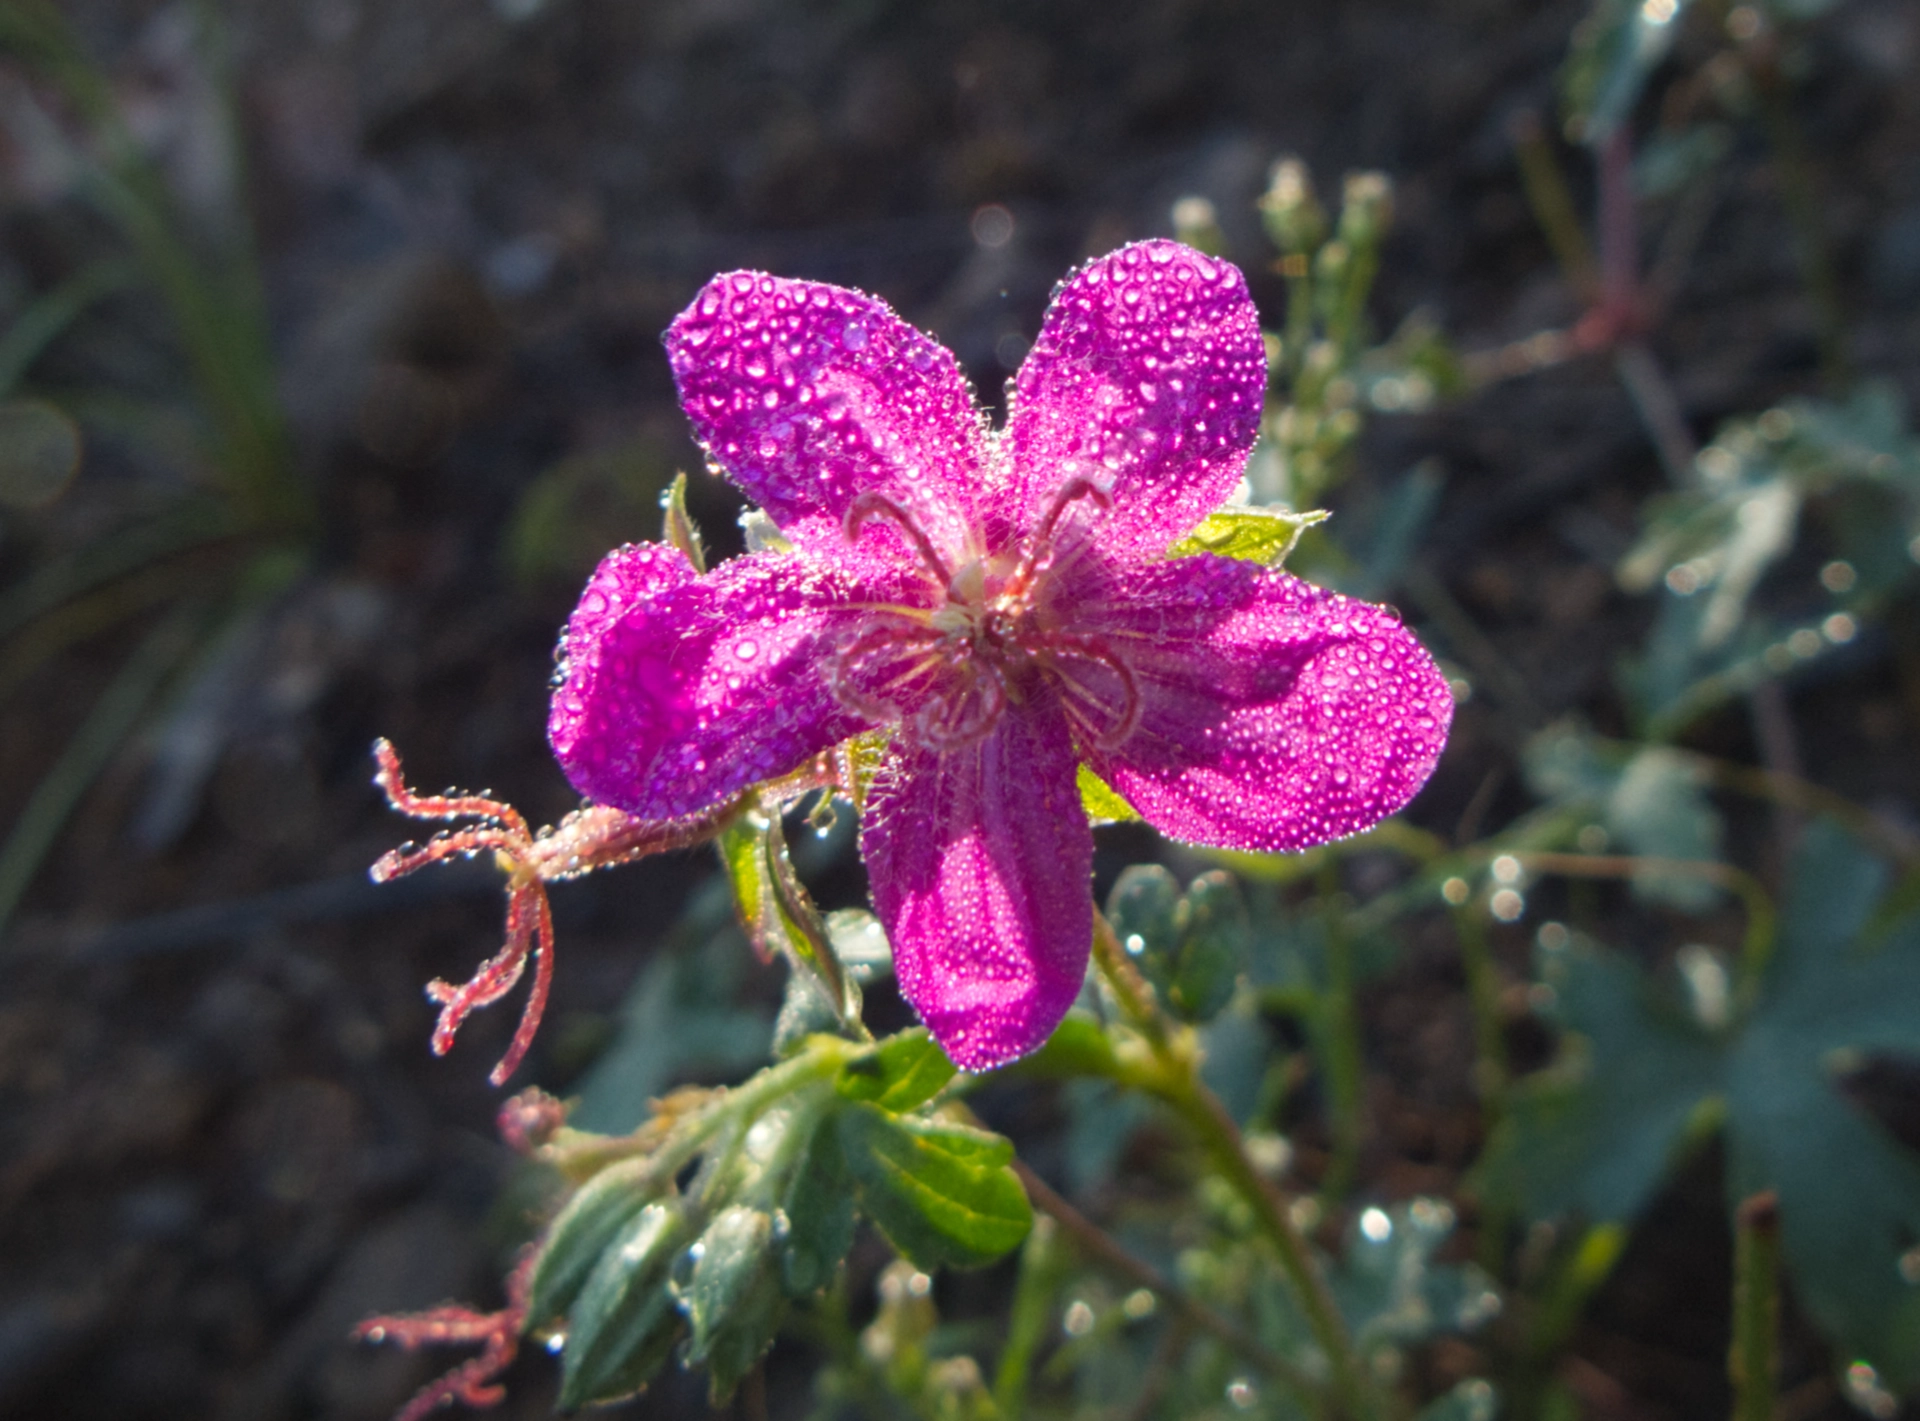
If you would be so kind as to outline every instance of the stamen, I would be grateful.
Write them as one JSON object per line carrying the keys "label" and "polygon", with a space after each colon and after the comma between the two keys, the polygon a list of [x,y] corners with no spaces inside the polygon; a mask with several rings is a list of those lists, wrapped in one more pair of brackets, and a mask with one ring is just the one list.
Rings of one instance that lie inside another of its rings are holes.
{"label": "stamen", "polygon": [[937,752],[948,752],[976,743],[987,735],[997,723],[1007,704],[1007,692],[999,669],[975,660],[969,668],[974,672],[966,691],[929,700],[911,719],[911,735],[920,743]]}
{"label": "stamen", "polygon": [[[1103,731],[1082,716],[1077,716],[1099,749],[1113,750],[1138,727],[1142,712],[1142,701],[1137,682],[1128,664],[1098,638],[1053,631],[1034,638],[1034,644],[1044,651],[1082,657],[1106,667],[1120,680],[1124,701],[1118,718]],[[1081,680],[1069,674],[1055,662],[1054,669],[1067,699],[1076,699],[1090,707],[1107,710],[1106,702]]]}
{"label": "stamen", "polygon": [[952,574],[945,561],[911,515],[895,501],[885,494],[870,490],[857,496],[848,508],[844,523],[845,535],[850,543],[856,540],[861,527],[874,515],[884,516],[908,538],[944,588],[952,581]]}
{"label": "stamen", "polygon": [[1014,576],[1008,585],[1010,591],[1017,594],[1025,590],[1039,562],[1049,549],[1056,526],[1067,506],[1081,498],[1089,498],[1100,510],[1110,509],[1112,502],[1110,494],[1089,478],[1080,476],[1070,480],[1059,489],[1047,513],[1028,541],[1026,552]]}
{"label": "stamen", "polygon": [[923,653],[904,670],[875,687],[860,686],[854,679],[866,657],[877,651],[905,652],[910,648],[930,648],[942,641],[942,633],[930,627],[905,622],[894,625],[884,625],[866,632],[841,649],[831,665],[829,686],[836,698],[852,710],[881,722],[898,719],[900,708],[879,695],[939,666],[939,657]]}

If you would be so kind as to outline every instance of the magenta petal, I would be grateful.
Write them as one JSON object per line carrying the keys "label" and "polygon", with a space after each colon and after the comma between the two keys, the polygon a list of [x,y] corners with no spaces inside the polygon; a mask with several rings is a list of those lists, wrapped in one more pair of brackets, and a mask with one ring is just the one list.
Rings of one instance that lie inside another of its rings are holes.
{"label": "magenta petal", "polygon": [[1051,1034],[1081,989],[1091,944],[1091,832],[1079,802],[1071,742],[1057,708],[1036,698],[1005,716],[983,741],[939,755],[904,744],[874,786],[864,818],[862,850],[869,869],[873,902],[891,941],[900,989],[956,1065],[972,1072],[995,1068],[1038,1048]]}
{"label": "magenta petal", "polygon": [[1014,484],[1004,512],[1023,531],[1044,517],[1059,487],[1077,476],[1107,482],[1115,504],[1100,526],[1103,545],[1116,552],[1160,553],[1233,492],[1254,441],[1261,416],[1267,366],[1256,313],[1240,270],[1175,242],[1160,240],[1131,245],[1080,268],[1058,288],[1032,351],[1018,373],[1007,434]]}
{"label": "magenta petal", "polygon": [[583,795],[647,818],[673,818],[707,809],[750,784],[790,771],[813,754],[869,727],[869,721],[845,708],[831,693],[825,668],[836,647],[869,615],[864,604],[899,597],[903,591],[848,557],[830,563],[805,553],[765,554],[732,560],[699,577],[676,551],[657,545],[631,545],[608,555],[590,582],[563,638],[561,682],[550,707],[549,740],[566,774]]}
{"label": "magenta petal", "polygon": [[1178,840],[1250,850],[1293,851],[1359,832],[1402,808],[1427,780],[1445,743],[1453,708],[1449,687],[1432,659],[1392,613],[1255,565],[1202,554],[1136,570],[1127,587],[1128,600],[1089,612],[1089,629],[1126,650],[1141,702],[1139,726],[1115,748],[1083,747],[1091,765],[1156,827]]}
{"label": "magenta petal", "polygon": [[[858,291],[749,271],[714,277],[671,326],[664,338],[683,406],[709,456],[796,543],[825,551],[843,544],[843,519],[857,495],[883,494],[908,512],[951,560],[964,562],[980,489],[985,426],[952,353],[899,318],[883,301]],[[883,523],[868,536],[890,542],[898,535]]]}

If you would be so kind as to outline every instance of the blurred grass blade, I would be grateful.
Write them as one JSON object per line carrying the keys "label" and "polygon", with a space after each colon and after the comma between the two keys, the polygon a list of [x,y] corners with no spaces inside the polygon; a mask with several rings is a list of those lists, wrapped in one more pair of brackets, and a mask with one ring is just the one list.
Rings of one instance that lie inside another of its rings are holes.
{"label": "blurred grass blade", "polygon": [[33,300],[0,335],[0,394],[9,393],[48,346],[94,303],[129,286],[135,274],[130,264],[123,261],[102,261],[89,265],[59,285]]}
{"label": "blurred grass blade", "polygon": [[156,516],[92,540],[68,554],[42,564],[32,574],[0,594],[0,638],[9,637],[25,625],[73,599],[160,560],[234,532],[229,516],[217,505],[205,500],[184,501]]}
{"label": "blurred grass blade", "polygon": [[39,784],[0,849],[0,932],[5,928],[21,898],[79,802],[154,701],[170,673],[186,658],[195,644],[205,612],[204,604],[193,602],[178,608],[151,632],[125,663]]}

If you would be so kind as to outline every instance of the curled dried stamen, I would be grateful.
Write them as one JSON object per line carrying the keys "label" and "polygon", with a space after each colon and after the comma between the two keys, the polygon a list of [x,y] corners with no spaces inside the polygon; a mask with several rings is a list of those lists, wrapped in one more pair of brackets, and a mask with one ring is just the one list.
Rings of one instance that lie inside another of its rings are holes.
{"label": "curled dried stamen", "polygon": [[909,721],[910,736],[930,749],[946,753],[981,741],[993,728],[1008,704],[1007,690],[999,669],[977,658],[965,668],[971,674],[966,690],[930,699]]}
{"label": "curled dried stamen", "polygon": [[1059,520],[1068,506],[1081,498],[1087,498],[1103,511],[1112,505],[1111,495],[1090,478],[1079,476],[1068,481],[1057,491],[1047,513],[1028,541],[1026,552],[1014,576],[1009,583],[1009,590],[1016,593],[1027,587],[1040,561],[1050,549],[1052,538]]}
{"label": "curled dried stamen", "polygon": [[951,582],[952,574],[946,562],[910,513],[890,497],[877,491],[869,490],[856,497],[849,506],[844,521],[845,535],[850,543],[855,541],[862,526],[873,516],[883,516],[905,535],[943,586]]}
{"label": "curled dried stamen", "polygon": [[1107,704],[1095,691],[1058,664],[1057,658],[1054,665],[1068,709],[1086,730],[1099,749],[1113,750],[1138,727],[1142,711],[1142,701],[1137,682],[1129,665],[1098,638],[1053,631],[1036,638],[1036,645],[1048,652],[1091,660],[1112,672],[1120,682],[1124,700],[1120,712],[1105,729],[1098,728],[1077,709],[1075,703],[1106,711]]}
{"label": "curled dried stamen", "polygon": [[536,1033],[550,992],[553,968],[553,925],[545,884],[710,838],[735,810],[737,801],[727,801],[705,814],[682,820],[645,821],[604,805],[584,808],[535,836],[514,807],[482,795],[421,796],[406,787],[399,753],[383,738],[373,748],[379,768],[375,781],[396,810],[415,818],[444,819],[472,816],[484,820],[483,826],[443,833],[422,847],[406,846],[383,855],[369,870],[375,882],[387,882],[435,862],[491,851],[507,877],[506,933],[503,947],[460,986],[436,979],[427,986],[427,997],[442,1008],[432,1036],[432,1050],[441,1056],[450,1051],[459,1028],[473,1011],[498,1001],[520,981],[530,958],[536,968],[528,999],[509,1049],[488,1077],[495,1086],[503,1084],[522,1063]]}
{"label": "curled dried stamen", "polygon": [[[829,687],[840,702],[855,712],[883,722],[898,719],[899,707],[885,698],[885,693],[899,690],[913,680],[939,669],[942,661],[930,652],[942,639],[942,633],[925,624],[901,620],[869,630],[847,644],[835,655],[830,670]],[[859,679],[886,659],[874,653],[890,653],[897,658],[908,651],[914,654],[902,670],[875,685]]]}
{"label": "curled dried stamen", "polygon": [[419,1391],[393,1421],[420,1421],[456,1401],[475,1408],[492,1407],[504,1399],[505,1390],[496,1380],[516,1358],[532,1274],[538,1255],[537,1248],[528,1247],[507,1280],[507,1306],[497,1313],[481,1314],[459,1305],[446,1305],[415,1314],[373,1317],[356,1326],[353,1339],[377,1343],[392,1342],[409,1351],[432,1345],[482,1344],[482,1352]]}

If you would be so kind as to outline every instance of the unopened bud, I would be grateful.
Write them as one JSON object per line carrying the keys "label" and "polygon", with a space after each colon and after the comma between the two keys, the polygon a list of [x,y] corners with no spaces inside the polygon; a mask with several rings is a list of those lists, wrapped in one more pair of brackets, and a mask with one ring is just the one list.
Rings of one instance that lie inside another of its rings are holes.
{"label": "unopened bud", "polygon": [[1382,239],[1392,222],[1392,187],[1389,179],[1379,171],[1349,174],[1345,181],[1338,237],[1352,247],[1361,249]]}
{"label": "unopened bud", "polygon": [[1327,218],[1314,193],[1306,165],[1299,158],[1288,157],[1277,162],[1272,169],[1268,189],[1259,202],[1270,237],[1283,252],[1291,255],[1311,253],[1327,236]]}

